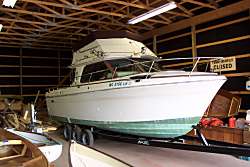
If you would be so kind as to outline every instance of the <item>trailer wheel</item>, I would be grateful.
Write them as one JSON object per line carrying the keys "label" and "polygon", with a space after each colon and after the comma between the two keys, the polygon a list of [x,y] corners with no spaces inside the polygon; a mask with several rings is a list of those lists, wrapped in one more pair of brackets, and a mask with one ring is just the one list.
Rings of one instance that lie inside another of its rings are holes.
{"label": "trailer wheel", "polygon": [[64,137],[67,141],[72,139],[72,127],[68,124],[66,125],[65,125],[63,133]]}
{"label": "trailer wheel", "polygon": [[73,136],[72,134],[73,140],[74,140],[81,143],[81,139],[82,131],[80,127],[76,125],[73,131]]}
{"label": "trailer wheel", "polygon": [[92,146],[93,146],[94,142],[94,140],[93,133],[88,129],[84,129],[82,133],[81,143],[85,145]]}

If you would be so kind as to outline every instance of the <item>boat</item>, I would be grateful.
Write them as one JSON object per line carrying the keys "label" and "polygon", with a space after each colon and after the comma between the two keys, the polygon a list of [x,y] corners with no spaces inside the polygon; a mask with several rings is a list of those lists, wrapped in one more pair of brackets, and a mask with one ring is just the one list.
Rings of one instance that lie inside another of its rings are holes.
{"label": "boat", "polygon": [[191,130],[193,125],[197,125],[212,100],[220,88],[226,80],[225,76],[210,72],[196,72],[194,67],[191,71],[173,70],[162,71],[159,65],[160,59],[149,49],[142,43],[132,39],[124,37],[120,38],[116,37],[110,38],[95,39],[73,53],[73,59],[71,67],[73,71],[74,78],[70,86],[49,90],[46,94],[46,101],[49,115],[54,119],[68,124],[65,131],[69,135],[73,129],[71,125],[74,125],[97,129],[107,130],[111,132],[147,137],[158,138],[174,138],[185,134]]}
{"label": "boat", "polygon": [[69,157],[70,161],[70,165],[73,167],[77,167],[88,166],[93,167],[97,166],[102,167],[130,167],[132,166],[118,159],[100,151],[99,151],[96,149],[83,145],[81,145],[73,141],[70,145],[70,155]]}
{"label": "boat", "polygon": [[32,132],[28,132],[20,131],[13,129],[6,129],[10,132],[23,138],[27,140],[38,147],[43,154],[44,154],[49,163],[53,162],[54,161],[59,158],[62,152],[62,143],[59,142],[44,134],[41,134]]}
{"label": "boat", "polygon": [[0,131],[0,161],[1,167],[35,167],[47,167],[49,166],[48,162],[46,158],[40,150],[34,145],[27,140],[19,136],[5,130],[1,128]]}

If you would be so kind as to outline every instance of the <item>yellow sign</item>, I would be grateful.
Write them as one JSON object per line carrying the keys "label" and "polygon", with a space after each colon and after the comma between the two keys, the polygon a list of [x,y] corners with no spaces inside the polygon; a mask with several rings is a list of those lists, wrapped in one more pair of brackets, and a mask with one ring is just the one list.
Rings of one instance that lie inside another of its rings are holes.
{"label": "yellow sign", "polygon": [[210,64],[210,70],[214,72],[227,71],[231,71],[236,70],[236,58],[234,57],[226,57],[228,58],[224,58],[220,60],[211,61]]}

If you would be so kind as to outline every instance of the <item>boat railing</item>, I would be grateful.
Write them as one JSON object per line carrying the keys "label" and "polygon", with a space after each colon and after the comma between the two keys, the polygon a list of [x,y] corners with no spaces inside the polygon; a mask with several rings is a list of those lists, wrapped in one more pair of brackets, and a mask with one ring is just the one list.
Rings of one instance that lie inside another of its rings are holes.
{"label": "boat railing", "polygon": [[[224,57],[192,57],[188,58],[170,58],[164,59],[158,58],[150,60],[142,61],[138,61],[133,59],[127,58],[129,60],[133,63],[129,64],[128,64],[116,67],[113,67],[113,69],[108,69],[100,70],[84,74],[80,76],[74,76],[77,78],[85,78],[83,83],[88,83],[99,80],[103,80],[110,79],[112,80],[118,77],[124,77],[128,75],[135,74],[143,73],[147,73],[147,76],[144,78],[148,78],[149,75],[152,70],[157,71],[163,71],[165,70],[161,70],[154,67],[154,64],[157,63],[168,61],[188,60],[194,61],[192,62],[193,66],[190,72],[189,71],[189,76],[192,76],[193,72],[197,71],[198,64],[201,64],[206,63],[206,67],[205,71],[207,71],[210,62],[213,61],[219,60],[220,63],[223,58]],[[144,69],[148,69],[147,71],[143,70],[131,71],[126,73],[126,71],[124,74],[120,75],[119,74],[121,70],[120,69],[133,66],[137,66],[140,65],[144,67]],[[99,76],[99,78],[98,79],[94,79],[98,74]],[[222,73],[220,72],[219,72],[220,74]],[[103,73],[103,77],[102,75]]]}

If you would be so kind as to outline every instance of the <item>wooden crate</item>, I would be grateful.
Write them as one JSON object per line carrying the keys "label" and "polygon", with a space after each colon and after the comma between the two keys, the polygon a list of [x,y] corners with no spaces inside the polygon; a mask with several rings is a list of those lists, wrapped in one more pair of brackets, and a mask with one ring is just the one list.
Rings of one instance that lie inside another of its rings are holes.
{"label": "wooden crate", "polygon": [[[206,139],[225,142],[236,144],[243,144],[243,129],[232,128],[224,127],[209,127],[205,128],[205,127],[201,129],[202,134],[204,135]],[[195,133],[193,129],[192,131],[187,134],[189,136],[195,136]]]}
{"label": "wooden crate", "polygon": [[243,142],[249,144],[250,144],[250,131],[246,130],[244,130],[243,133]]}

